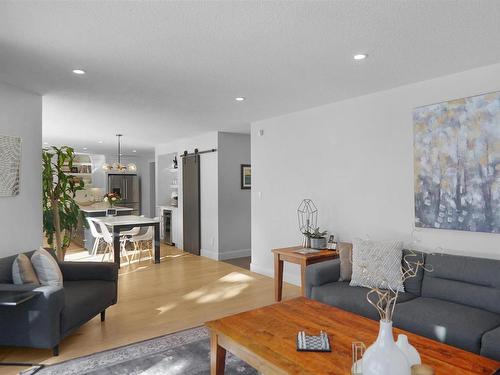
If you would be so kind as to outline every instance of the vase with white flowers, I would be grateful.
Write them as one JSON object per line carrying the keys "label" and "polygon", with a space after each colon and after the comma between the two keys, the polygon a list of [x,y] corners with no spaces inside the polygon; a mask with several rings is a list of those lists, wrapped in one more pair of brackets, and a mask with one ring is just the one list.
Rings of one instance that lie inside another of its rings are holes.
{"label": "vase with white flowers", "polygon": [[121,197],[118,193],[112,192],[105,194],[103,198],[103,201],[108,203],[110,207],[112,207],[116,204],[120,202],[121,198]]}

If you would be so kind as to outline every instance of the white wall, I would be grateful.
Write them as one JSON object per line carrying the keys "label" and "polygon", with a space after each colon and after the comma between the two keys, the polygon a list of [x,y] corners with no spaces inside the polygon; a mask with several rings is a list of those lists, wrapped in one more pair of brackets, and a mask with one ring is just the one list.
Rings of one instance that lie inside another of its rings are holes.
{"label": "white wall", "polygon": [[134,162],[132,157],[130,160],[136,164],[138,169],[136,174],[140,177],[141,189],[141,214],[142,214],[148,217],[154,217],[156,212],[150,212],[151,195],[151,184],[150,167],[149,163],[154,161],[154,155],[145,155],[137,157]]}
{"label": "white wall", "polygon": [[[200,177],[201,215],[200,219],[201,225],[201,255],[217,259],[219,246],[218,238],[218,169],[217,152],[201,155],[200,168]],[[217,132],[210,132],[195,137],[183,139],[170,143],[156,146],[156,179],[158,182],[158,168],[161,168],[158,162],[160,156],[166,154],[177,153],[179,164],[182,160],[179,156],[186,150],[192,153],[196,147],[201,151],[216,148],[218,139]],[[182,167],[179,173],[179,203],[178,216],[179,220],[173,224],[174,237],[176,238],[176,246],[183,249],[182,233],[183,235],[182,220],[182,205],[183,201],[182,192]],[[156,202],[162,203],[165,192],[162,186],[157,185],[156,194]]]}
{"label": "white wall", "polygon": [[[412,238],[414,226],[413,187],[413,153],[412,110],[418,106],[500,90],[500,64],[486,67],[401,87],[258,122],[252,124],[252,270],[269,275],[273,274],[273,259],[270,252],[271,248],[299,244],[301,238],[297,226],[296,208],[303,198],[311,198],[319,206],[319,224],[335,234],[342,240],[351,240],[356,236],[369,236],[373,238],[398,238],[409,242],[416,240],[419,248],[431,250],[441,247],[447,252],[485,257],[500,258],[500,235],[440,230],[419,229]],[[290,282],[299,283],[298,268],[286,265],[285,276]],[[264,136],[258,136],[259,128],[264,130]]]}
{"label": "white wall", "polygon": [[250,134],[241,134],[220,132],[218,135],[218,162],[219,180],[218,184],[219,208],[219,259],[226,259],[250,256],[251,250],[251,190],[241,190],[240,175],[240,164],[250,164]]}
{"label": "white wall", "polygon": [[156,169],[157,171],[157,189],[159,189],[159,193],[157,195],[157,204],[160,205],[169,206],[171,202],[171,196],[173,192],[179,193],[179,189],[172,188],[171,186],[175,186],[179,184],[180,159],[178,162],[178,169],[175,171],[173,171],[172,167],[174,156],[178,155],[178,151],[168,154],[163,154],[158,156],[158,161]]}
{"label": "white wall", "polygon": [[0,257],[38,248],[42,242],[42,218],[41,173],[42,129],[42,97],[36,94],[20,90],[12,86],[0,84],[0,134],[22,137],[22,148],[20,182],[20,195],[13,197],[0,197]]}

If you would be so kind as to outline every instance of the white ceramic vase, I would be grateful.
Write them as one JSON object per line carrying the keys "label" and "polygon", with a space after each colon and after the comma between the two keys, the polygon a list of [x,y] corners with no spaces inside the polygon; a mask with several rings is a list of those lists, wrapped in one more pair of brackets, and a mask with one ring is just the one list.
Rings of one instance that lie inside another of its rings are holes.
{"label": "white ceramic vase", "polygon": [[410,375],[411,371],[410,364],[405,354],[399,349],[394,340],[392,326],[392,321],[385,321],[381,320],[379,332],[377,339],[365,352],[362,359],[362,375]]}
{"label": "white ceramic vase", "polygon": [[410,367],[414,365],[421,364],[421,359],[419,354],[417,350],[409,343],[408,338],[406,335],[400,334],[398,337],[396,344],[399,348],[406,356],[409,362],[410,366]]}

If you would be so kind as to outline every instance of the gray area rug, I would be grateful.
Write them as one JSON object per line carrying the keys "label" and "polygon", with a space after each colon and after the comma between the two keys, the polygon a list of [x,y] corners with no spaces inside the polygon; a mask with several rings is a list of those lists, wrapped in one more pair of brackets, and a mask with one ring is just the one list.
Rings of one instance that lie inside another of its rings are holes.
{"label": "gray area rug", "polygon": [[[203,326],[192,329],[186,330],[152,339],[74,359],[45,367],[37,371],[33,368],[21,374],[51,375],[102,374],[108,375],[127,374],[165,374],[172,375],[183,374],[187,375],[210,374],[210,343],[208,331]],[[252,375],[257,374],[256,370],[228,352],[226,358],[226,374],[235,375]]]}

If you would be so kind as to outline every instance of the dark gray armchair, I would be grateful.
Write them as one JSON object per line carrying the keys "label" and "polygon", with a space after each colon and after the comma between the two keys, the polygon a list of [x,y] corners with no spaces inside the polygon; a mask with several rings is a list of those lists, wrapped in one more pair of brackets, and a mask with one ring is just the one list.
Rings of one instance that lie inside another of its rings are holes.
{"label": "dark gray armchair", "polygon": [[[117,302],[118,267],[115,263],[85,262],[59,262],[64,281],[63,287],[24,285],[14,285],[12,279],[12,264],[16,256],[0,258],[0,290],[39,291],[41,294],[18,306],[0,306],[0,345],[53,349],[54,355],[58,355],[60,341],[76,329],[100,313],[102,322],[105,318],[105,309]],[[33,252],[26,253],[30,258]]]}

